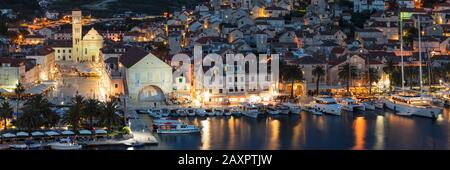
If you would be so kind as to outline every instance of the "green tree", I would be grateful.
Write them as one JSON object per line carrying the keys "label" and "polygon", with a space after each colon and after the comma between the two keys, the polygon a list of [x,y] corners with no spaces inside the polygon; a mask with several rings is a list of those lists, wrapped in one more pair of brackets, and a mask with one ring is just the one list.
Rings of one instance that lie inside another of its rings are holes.
{"label": "green tree", "polygon": [[320,94],[319,93],[319,88],[320,78],[325,75],[325,71],[323,67],[319,65],[317,65],[312,71],[312,76],[313,74],[316,78],[316,95]]}
{"label": "green tree", "polygon": [[365,75],[368,77],[369,89],[369,94],[373,93],[372,92],[372,83],[374,83],[378,82],[378,81],[380,78],[378,70],[374,68],[370,68],[368,74],[369,75]]}
{"label": "green tree", "polygon": [[25,91],[25,90],[22,84],[20,83],[19,82],[16,86],[16,89],[15,87],[14,91],[17,97],[16,113],[20,112],[19,111],[19,105],[22,95]]}
{"label": "green tree", "polygon": [[98,118],[101,112],[100,102],[98,100],[94,99],[89,99],[85,102],[85,106],[83,109],[84,117],[89,120],[89,128],[91,128],[91,130],[94,126],[94,122],[93,120]]}
{"label": "green tree", "polygon": [[2,105],[0,109],[0,117],[4,122],[4,130],[7,130],[7,121],[8,119],[12,119],[13,117],[14,112],[12,108],[9,103],[10,102],[4,101],[2,104]]}
{"label": "green tree", "polygon": [[346,81],[346,86],[347,92],[350,92],[349,87],[350,89],[350,81],[358,76],[357,72],[357,68],[354,66],[348,63],[347,63],[340,67],[338,74],[339,78]]}
{"label": "green tree", "polygon": [[298,66],[294,65],[290,65],[282,61],[280,61],[280,66],[279,64],[280,72],[280,76],[281,76],[283,81],[289,81],[292,87],[291,94],[292,98],[294,95],[294,82],[297,81],[302,80],[303,78],[303,72]]}
{"label": "green tree", "polygon": [[392,91],[392,87],[394,82],[394,73],[396,69],[395,65],[394,64],[393,60],[387,60],[385,67],[383,67],[383,72],[388,75],[389,75],[390,85],[390,91]]}
{"label": "green tree", "polygon": [[29,132],[33,129],[36,129],[41,127],[44,126],[48,128],[53,127],[57,125],[60,119],[58,115],[51,109],[51,104],[44,96],[39,94],[34,96],[25,102],[23,108],[22,107],[23,113],[23,115],[18,118],[17,123],[18,127],[25,128],[27,128]]}
{"label": "green tree", "polygon": [[82,112],[84,109],[84,99],[82,96],[78,95],[76,95],[72,100],[72,105],[71,105],[69,110],[68,111],[63,117],[63,123],[70,125],[73,130],[77,130],[81,127],[80,126],[83,116]]}
{"label": "green tree", "polygon": [[100,123],[104,126],[108,127],[109,130],[112,130],[113,127],[120,125],[122,121],[121,117],[117,114],[118,110],[117,111],[118,106],[116,102],[112,101],[108,101],[104,103],[102,103],[102,111],[100,117]]}

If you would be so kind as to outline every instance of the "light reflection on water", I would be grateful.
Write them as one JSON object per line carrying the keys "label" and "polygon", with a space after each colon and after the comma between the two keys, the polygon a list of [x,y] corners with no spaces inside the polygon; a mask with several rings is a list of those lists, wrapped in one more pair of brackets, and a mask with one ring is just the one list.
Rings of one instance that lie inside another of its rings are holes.
{"label": "light reflection on water", "polygon": [[185,122],[203,126],[201,134],[197,134],[161,135],[155,134],[160,143],[156,146],[148,146],[135,149],[199,149],[206,150],[211,149],[215,150],[226,149],[236,150],[267,149],[267,150],[278,149],[358,149],[450,149],[450,124],[449,113],[450,109],[446,108],[443,115],[436,120],[432,120],[427,118],[398,116],[389,111],[369,111],[361,114],[343,113],[342,116],[335,116],[329,115],[317,116],[302,112],[300,116],[296,115],[284,116],[286,115],[270,116],[256,119],[245,117],[234,118],[230,117],[193,118],[189,117],[179,119]]}

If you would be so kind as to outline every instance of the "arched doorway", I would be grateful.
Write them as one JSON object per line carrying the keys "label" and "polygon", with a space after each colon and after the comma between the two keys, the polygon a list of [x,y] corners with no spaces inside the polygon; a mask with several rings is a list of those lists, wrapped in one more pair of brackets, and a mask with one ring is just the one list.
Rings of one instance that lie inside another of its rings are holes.
{"label": "arched doorway", "polygon": [[138,101],[141,102],[162,102],[166,100],[164,93],[160,87],[153,85],[149,85],[140,90],[138,96]]}

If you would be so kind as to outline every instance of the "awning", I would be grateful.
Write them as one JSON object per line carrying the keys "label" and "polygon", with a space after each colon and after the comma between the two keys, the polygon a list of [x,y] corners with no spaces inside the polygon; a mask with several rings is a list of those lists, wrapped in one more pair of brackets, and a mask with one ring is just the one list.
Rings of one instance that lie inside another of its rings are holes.
{"label": "awning", "polygon": [[88,130],[80,130],[79,133],[81,135],[92,135],[92,132]]}
{"label": "awning", "polygon": [[34,136],[44,136],[44,133],[37,131],[36,132],[32,132],[31,135]]}
{"label": "awning", "polygon": [[54,131],[49,131],[44,133],[49,136],[56,136],[60,134]]}
{"label": "awning", "polygon": [[28,137],[29,135],[29,133],[25,132],[20,132],[16,133],[16,136],[19,137]]}
{"label": "awning", "polygon": [[8,93],[10,92],[2,88],[0,88],[0,93]]}
{"label": "awning", "polygon": [[99,130],[95,130],[95,134],[107,134],[107,131],[100,129]]}
{"label": "awning", "polygon": [[48,84],[40,84],[38,85],[33,87],[25,91],[25,94],[30,94],[32,95],[37,94],[41,94],[47,90],[52,86]]}
{"label": "awning", "polygon": [[7,134],[3,134],[1,135],[5,138],[9,138],[16,137],[16,135],[11,133],[5,133]]}
{"label": "awning", "polygon": [[72,135],[76,134],[72,131],[67,130],[62,132],[61,133],[61,134],[66,135]]}

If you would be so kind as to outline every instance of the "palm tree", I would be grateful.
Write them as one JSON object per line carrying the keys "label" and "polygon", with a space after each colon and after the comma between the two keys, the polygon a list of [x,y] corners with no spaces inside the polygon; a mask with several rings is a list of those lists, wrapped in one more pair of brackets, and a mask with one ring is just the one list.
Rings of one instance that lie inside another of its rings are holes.
{"label": "palm tree", "polygon": [[390,83],[390,91],[392,91],[392,88],[394,80],[394,73],[396,69],[394,68],[396,68],[392,60],[388,60],[385,67],[383,67],[383,72],[388,75],[389,75]]}
{"label": "palm tree", "polygon": [[280,68],[282,68],[280,71],[280,76],[282,77],[282,81],[286,80],[290,81],[291,86],[292,88],[291,93],[291,97],[295,96],[294,95],[294,82],[297,80],[302,80],[303,78],[303,72],[298,66],[292,65],[288,65],[288,64],[284,62],[280,62]]}
{"label": "palm tree", "polygon": [[88,119],[89,121],[89,125],[91,129],[92,129],[94,125],[93,120],[94,118],[98,118],[101,112],[100,111],[100,102],[98,100],[94,99],[89,99],[85,102],[85,106],[83,110],[84,114],[84,117]]}
{"label": "palm tree", "polygon": [[102,103],[102,112],[100,116],[100,120],[101,124],[107,127],[108,127],[109,130],[112,130],[113,126],[119,126],[122,121],[121,117],[117,114],[118,109],[117,111],[118,106],[116,102],[112,101],[108,101],[104,103]]}
{"label": "palm tree", "polygon": [[317,78],[316,83],[316,93],[318,96],[319,92],[319,88],[320,78],[325,75],[325,71],[322,66],[318,65],[312,70],[312,74]]}
{"label": "palm tree", "polygon": [[59,117],[56,113],[51,110],[51,104],[44,96],[39,94],[34,96],[30,99],[25,102],[23,108],[22,107],[23,113],[23,115],[18,118],[18,122],[17,123],[19,127],[26,128],[30,131],[33,129],[40,128],[41,126],[50,127],[54,127],[59,121]]}
{"label": "palm tree", "polygon": [[350,85],[350,81],[357,76],[357,68],[354,66],[350,65],[350,63],[346,63],[348,64],[343,65],[339,70],[338,74],[339,78],[345,80],[347,84],[346,85],[347,92],[351,92],[349,91]]}
{"label": "palm tree", "polygon": [[2,104],[1,108],[0,109],[0,117],[4,122],[4,130],[7,130],[7,119],[12,119],[13,117],[14,112],[12,108],[8,102],[6,101],[5,100]]}
{"label": "palm tree", "polygon": [[369,89],[369,95],[371,94],[372,90],[372,83],[377,82],[380,78],[379,74],[377,69],[373,68],[370,68],[367,76],[368,77]]}
{"label": "palm tree", "polygon": [[82,113],[84,106],[84,99],[82,96],[78,95],[76,95],[72,100],[72,105],[68,111],[63,117],[63,123],[70,125],[73,130],[78,130],[79,127],[83,117]]}
{"label": "palm tree", "polygon": [[20,83],[19,82],[16,86],[16,89],[15,87],[14,91],[17,97],[17,102],[16,113],[18,113],[19,107],[19,103],[21,99],[22,94],[26,91],[25,90],[22,84]]}

